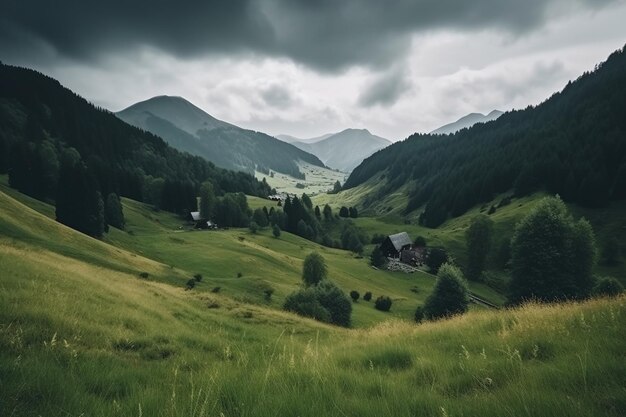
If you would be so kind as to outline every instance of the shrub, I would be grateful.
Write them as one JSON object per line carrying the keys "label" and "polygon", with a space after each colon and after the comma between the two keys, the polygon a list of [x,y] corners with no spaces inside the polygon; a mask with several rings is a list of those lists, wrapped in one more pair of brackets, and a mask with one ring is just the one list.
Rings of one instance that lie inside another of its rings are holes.
{"label": "shrub", "polygon": [[281,234],[281,230],[278,224],[274,224],[272,231],[273,235],[275,238],[279,238]]}
{"label": "shrub", "polygon": [[440,268],[433,291],[426,300],[424,307],[424,315],[429,319],[437,319],[463,313],[468,310],[469,296],[467,285],[462,273],[459,268],[447,263]]}
{"label": "shrub", "polygon": [[377,310],[384,311],[386,312],[390,310],[392,304],[392,300],[387,296],[380,296],[376,299],[375,303],[375,307]]}
{"label": "shrub", "polygon": [[189,290],[193,289],[195,287],[196,281],[195,279],[189,279],[186,283],[186,289]]}
{"label": "shrub", "polygon": [[330,312],[321,305],[318,299],[314,288],[306,288],[292,293],[286,297],[283,307],[284,309],[305,317],[309,317],[322,322],[330,323],[331,319]]}
{"label": "shrub", "polygon": [[194,278],[196,282],[201,282],[203,278],[202,274],[201,274],[198,273],[194,275]]}
{"label": "shrub", "polygon": [[264,297],[266,301],[271,301],[271,298],[274,292],[275,292],[274,288],[270,287],[263,289],[263,291]]}
{"label": "shrub", "polygon": [[221,291],[221,287],[217,286],[217,287],[212,288],[211,292],[215,293],[219,293]]}
{"label": "shrub", "polygon": [[422,236],[417,236],[414,241],[414,245],[418,247],[425,247],[427,244],[426,239]]}
{"label": "shrub", "polygon": [[241,278],[243,276],[242,272],[238,272],[237,274],[237,278]]}
{"label": "shrub", "polygon": [[359,292],[358,292],[354,290],[350,292],[350,296],[354,302],[357,302],[360,296]]}
{"label": "shrub", "polygon": [[600,296],[615,297],[619,295],[624,291],[624,287],[619,281],[614,278],[610,277],[606,277],[600,279],[595,286],[592,293],[596,296]]}
{"label": "shrub", "polygon": [[422,306],[418,306],[415,311],[414,315],[414,319],[416,323],[420,323],[423,321],[424,317],[424,310]]}
{"label": "shrub", "polygon": [[368,291],[364,294],[363,299],[364,300],[368,302],[370,301],[372,297],[372,293]]}
{"label": "shrub", "polygon": [[145,272],[141,272],[140,274],[139,272],[139,277],[144,278],[142,279],[147,279],[149,277],[149,273]]}
{"label": "shrub", "polygon": [[373,266],[380,268],[385,266],[387,262],[387,258],[384,256],[383,252],[379,246],[376,246],[372,252],[370,256],[370,264]]}
{"label": "shrub", "polygon": [[310,317],[320,321],[346,327],[350,327],[351,321],[352,303],[345,293],[330,281],[325,280],[314,286],[299,290],[289,295],[286,299],[284,305],[284,309],[306,317]]}
{"label": "shrub", "polygon": [[251,221],[249,224],[249,229],[251,233],[255,234],[257,233],[259,228],[258,224],[254,221]]}
{"label": "shrub", "polygon": [[425,261],[426,265],[430,268],[431,273],[436,274],[438,273],[439,269],[442,265],[448,261],[448,255],[444,248],[431,248],[428,252]]}
{"label": "shrub", "polygon": [[306,286],[310,286],[315,285],[322,281],[327,275],[327,269],[324,258],[316,252],[313,252],[307,256],[304,261],[302,274],[302,278]]}
{"label": "shrub", "polygon": [[351,321],[352,304],[348,296],[338,287],[330,281],[324,280],[315,287],[316,296],[320,304],[331,314],[330,322],[336,325],[346,327],[350,327]]}

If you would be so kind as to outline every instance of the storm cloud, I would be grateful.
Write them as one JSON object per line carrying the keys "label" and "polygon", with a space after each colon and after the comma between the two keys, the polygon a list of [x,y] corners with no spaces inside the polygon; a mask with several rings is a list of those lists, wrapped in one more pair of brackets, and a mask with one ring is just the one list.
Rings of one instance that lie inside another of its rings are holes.
{"label": "storm cloud", "polygon": [[48,1],[36,0],[5,0],[0,21],[0,47],[6,57],[29,54],[35,59],[63,57],[79,60],[94,60],[103,55],[148,46],[178,57],[186,58],[216,54],[246,53],[285,57],[319,70],[335,71],[356,65],[371,67],[386,67],[409,49],[412,34],[443,28],[469,30],[497,29],[518,37],[538,27],[552,16],[582,9],[597,9],[614,0],[399,0],[390,2],[377,0],[196,0],[181,2],[166,0],[114,0],[106,1],[84,0]]}

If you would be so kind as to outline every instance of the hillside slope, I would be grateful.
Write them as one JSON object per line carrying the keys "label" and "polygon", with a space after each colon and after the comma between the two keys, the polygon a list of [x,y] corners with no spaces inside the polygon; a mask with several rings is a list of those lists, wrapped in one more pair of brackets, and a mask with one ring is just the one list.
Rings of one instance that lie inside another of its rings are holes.
{"label": "hillside slope", "polygon": [[442,126],[430,132],[430,134],[450,134],[455,133],[461,129],[468,128],[478,123],[485,123],[490,121],[495,120],[503,114],[503,112],[498,110],[494,110],[489,113],[485,115],[478,113],[471,113],[461,118],[456,121]]}
{"label": "hillside slope", "polygon": [[180,150],[203,157],[221,167],[249,172],[272,170],[299,177],[298,162],[302,161],[319,166],[324,166],[319,159],[293,146],[263,133],[244,129],[217,119],[180,97],[159,96],[135,104],[117,113],[118,117],[130,124],[148,131],[162,137],[172,146]]}
{"label": "hillside slope", "polygon": [[263,196],[269,193],[269,187],[247,174],[225,170],[199,157],[195,157],[172,148],[161,138],[125,123],[111,113],[94,106],[53,79],[33,70],[0,64],[0,174],[11,172],[15,187],[39,199],[55,199],[59,167],[66,153],[74,154],[83,161],[104,196],[111,192],[142,200],[150,182],[161,181],[178,189],[188,186],[192,188],[205,180],[211,180],[219,192],[231,191]]}
{"label": "hillside slope", "polygon": [[377,175],[385,181],[376,193],[362,203],[366,206],[403,187],[409,191],[409,199],[404,212],[409,213],[417,209],[422,210],[421,223],[430,227],[436,227],[450,217],[458,216],[474,206],[491,200],[494,195],[514,189],[516,195],[523,196],[539,190],[561,195],[564,200],[589,207],[604,207],[611,200],[626,199],[626,55],[622,49],[612,55],[592,73],[586,73],[538,106],[507,113],[487,124],[481,124],[449,136],[415,134],[404,141],[396,143],[367,159],[352,172],[345,185],[346,189],[359,186]]}
{"label": "hillside slope", "polygon": [[297,147],[315,155],[327,166],[345,172],[350,172],[365,159],[377,151],[390,145],[392,143],[386,139],[372,134],[366,129],[346,129],[346,130],[322,138],[318,140],[302,141],[295,141],[291,143]]}
{"label": "hillside slope", "polygon": [[[472,312],[456,319],[417,326],[407,321],[387,321],[369,329],[355,330],[335,328],[265,307],[236,300],[227,295],[200,290],[184,291],[172,276],[177,270],[108,245],[67,229],[0,192],[1,227],[12,229],[11,236],[0,235],[0,405],[11,416],[124,415],[196,416],[229,415],[371,416],[416,414],[432,416],[468,414],[487,417],[516,414],[584,417],[590,415],[621,416],[625,408],[623,388],[626,366],[623,362],[626,298],[550,306],[529,305],[512,311]],[[89,253],[102,251],[109,263],[101,263]],[[57,250],[57,241],[76,252]],[[148,280],[139,277],[137,271],[149,272]],[[28,229],[40,224],[35,237]]]}

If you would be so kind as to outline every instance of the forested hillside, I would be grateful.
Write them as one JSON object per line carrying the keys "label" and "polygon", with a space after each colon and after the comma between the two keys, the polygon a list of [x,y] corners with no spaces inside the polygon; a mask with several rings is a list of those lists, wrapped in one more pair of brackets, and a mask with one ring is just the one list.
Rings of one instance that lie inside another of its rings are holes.
{"label": "forested hillside", "polygon": [[244,129],[217,119],[180,97],[159,96],[134,104],[116,115],[128,123],[153,133],[163,138],[172,146],[179,150],[203,157],[221,167],[252,173],[256,170],[269,174],[270,169],[304,180],[304,176],[299,169],[298,162],[303,161],[316,166],[324,166],[316,156],[261,132]]}
{"label": "forested hillside", "polygon": [[170,147],[159,137],[126,124],[110,112],[96,107],[63,86],[57,81],[32,70],[0,64],[0,173],[8,172],[11,186],[36,198],[53,201],[58,197],[57,189],[64,190],[64,194],[75,194],[76,190],[60,182],[78,175],[85,178],[76,186],[98,192],[105,197],[111,193],[151,203],[158,207],[177,212],[184,208],[194,208],[199,184],[206,180],[212,182],[216,193],[235,192],[264,196],[270,192],[269,186],[250,175],[219,168],[199,157],[180,152]]}
{"label": "forested hillside", "polygon": [[437,227],[448,218],[460,215],[476,204],[488,201],[496,194],[511,191],[521,197],[540,189],[559,195],[566,201],[589,207],[605,206],[612,200],[626,198],[626,55],[623,49],[612,54],[606,62],[597,66],[593,72],[586,73],[538,106],[506,113],[495,121],[465,129],[453,135],[440,136],[416,134],[373,155],[353,171],[343,188],[354,188],[380,173],[385,179],[385,184],[363,202],[365,206],[408,184],[410,192],[406,213],[424,207],[419,221],[426,226]]}

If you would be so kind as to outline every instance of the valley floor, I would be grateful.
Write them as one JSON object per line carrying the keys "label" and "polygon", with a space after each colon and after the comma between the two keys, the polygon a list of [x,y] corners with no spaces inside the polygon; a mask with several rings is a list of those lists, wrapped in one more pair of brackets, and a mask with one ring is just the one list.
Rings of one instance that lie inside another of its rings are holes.
{"label": "valley floor", "polygon": [[[104,242],[86,237],[51,220],[51,207],[2,188],[0,195],[0,415],[27,416],[351,416],[622,416],[626,411],[626,363],[625,359],[626,297],[556,305],[527,305],[517,310],[477,310],[447,321],[417,325],[409,321],[413,310],[428,294],[433,281],[429,276],[395,274],[374,270],[345,252],[323,248],[285,233],[280,239],[239,230],[216,232],[178,232],[179,220],[163,213],[153,213],[137,202],[123,201],[129,227],[128,232],[112,231]],[[391,315],[376,311],[370,303],[356,302],[354,313],[355,329],[336,328],[280,311],[281,299],[298,285],[302,258],[315,248],[327,259],[331,277],[345,290],[369,290],[394,297]],[[187,292],[183,285],[195,272],[204,274],[199,287]],[[267,303],[261,296],[265,284],[277,289],[273,300]]]}

